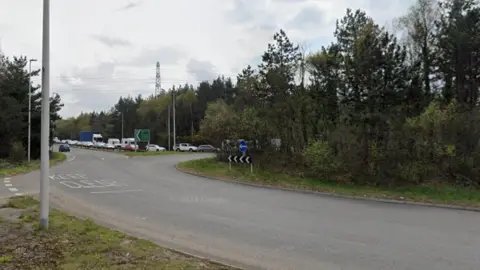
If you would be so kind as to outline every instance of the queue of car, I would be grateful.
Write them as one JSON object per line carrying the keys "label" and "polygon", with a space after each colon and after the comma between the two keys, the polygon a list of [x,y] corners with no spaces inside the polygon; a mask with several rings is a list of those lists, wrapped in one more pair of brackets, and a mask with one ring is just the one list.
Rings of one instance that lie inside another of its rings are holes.
{"label": "queue of car", "polygon": [[[133,151],[139,150],[138,146],[135,142],[134,138],[124,138],[121,140],[114,138],[108,139],[106,143],[102,141],[95,141],[93,142],[89,141],[67,140],[59,140],[55,137],[54,142],[60,144],[59,151],[64,152],[69,152],[71,147],[78,147],[96,149],[114,150]],[[173,146],[173,151],[182,152],[217,152],[220,150],[210,145],[203,145],[195,146],[188,143],[178,143]],[[147,144],[146,147],[146,151],[151,152],[159,152],[166,151],[166,148],[155,144]]]}

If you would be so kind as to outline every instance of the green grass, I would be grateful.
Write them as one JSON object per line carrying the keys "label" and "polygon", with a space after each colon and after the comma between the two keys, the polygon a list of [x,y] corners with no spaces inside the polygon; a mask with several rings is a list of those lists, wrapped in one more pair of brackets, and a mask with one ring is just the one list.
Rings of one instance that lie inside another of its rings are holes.
{"label": "green grass", "polygon": [[350,184],[343,184],[336,182],[317,179],[298,177],[294,177],[284,174],[270,172],[254,168],[254,172],[250,174],[250,169],[249,165],[243,164],[232,164],[232,168],[230,171],[228,163],[219,162],[214,158],[207,158],[179,163],[178,167],[182,170],[224,180],[233,180],[243,182],[278,187],[305,190],[309,190],[349,196],[370,197],[385,199],[407,200],[411,201],[433,203],[480,207],[480,190],[476,189],[458,188],[446,186],[439,187],[425,186],[404,187],[392,188],[381,188],[361,186]]}
{"label": "green grass", "polygon": [[167,151],[159,151],[157,152],[129,152],[123,153],[126,155],[131,157],[138,156],[153,156],[166,155],[185,154],[190,152],[185,152]]}
{"label": "green grass", "polygon": [[39,209],[38,201],[30,197],[14,197],[2,208],[9,208],[21,212],[19,220],[0,223],[0,269],[151,269],[169,269],[173,270],[188,269],[233,269],[228,267],[197,258],[185,255],[156,245],[150,242],[132,237],[117,231],[100,226],[89,220],[81,220],[75,217],[56,210],[51,210],[49,230],[39,230],[37,226]]}
{"label": "green grass", "polygon": [[[0,177],[7,177],[27,173],[35,170],[40,169],[40,160],[31,161],[30,163],[26,162],[19,164],[12,164],[5,160],[0,160]],[[53,166],[62,162],[66,160],[66,154],[58,152],[54,152],[53,157],[50,161],[50,165]]]}

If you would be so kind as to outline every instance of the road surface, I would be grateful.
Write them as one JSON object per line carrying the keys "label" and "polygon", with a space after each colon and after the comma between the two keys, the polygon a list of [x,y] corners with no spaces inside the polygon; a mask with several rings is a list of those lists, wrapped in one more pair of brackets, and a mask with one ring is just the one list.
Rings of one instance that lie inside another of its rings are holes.
{"label": "road surface", "polygon": [[[480,270],[480,213],[463,211],[352,200],[251,187],[196,177],[176,171],[173,165],[181,161],[206,156],[201,154],[127,158],[119,154],[74,149],[67,162],[52,169],[51,183],[53,196],[62,194],[65,201],[61,206],[70,210],[91,216],[96,220],[142,237],[146,237],[161,244],[236,265],[248,269],[393,270]],[[24,176],[12,177],[11,181],[21,193],[38,192],[38,171]]]}

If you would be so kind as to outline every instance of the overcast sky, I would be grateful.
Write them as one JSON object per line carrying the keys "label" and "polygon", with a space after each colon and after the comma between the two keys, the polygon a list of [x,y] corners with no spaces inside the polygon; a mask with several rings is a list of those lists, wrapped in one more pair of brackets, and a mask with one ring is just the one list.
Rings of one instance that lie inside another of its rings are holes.
{"label": "overcast sky", "polygon": [[[154,93],[155,75],[155,65],[158,60],[161,64],[162,88],[168,89],[172,84],[197,83],[202,80],[210,80],[221,74],[234,77],[246,64],[257,64],[259,58],[275,31],[282,27],[293,41],[304,44],[309,51],[332,42],[335,20],[344,15],[347,7],[363,9],[380,24],[387,24],[394,18],[404,13],[413,0],[215,0],[84,0],[80,1],[66,0],[51,0],[51,91],[59,93],[65,104],[61,116],[71,116],[88,111],[109,109],[122,96],[142,94],[147,95]],[[40,60],[32,66],[38,69],[41,65],[42,24],[42,0],[0,0],[0,48],[6,56],[23,55]]]}

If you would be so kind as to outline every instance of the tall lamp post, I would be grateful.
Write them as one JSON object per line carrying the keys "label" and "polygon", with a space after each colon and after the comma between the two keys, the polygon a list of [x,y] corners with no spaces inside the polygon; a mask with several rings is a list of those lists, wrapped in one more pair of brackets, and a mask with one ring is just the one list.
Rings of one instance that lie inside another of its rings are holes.
{"label": "tall lamp post", "polygon": [[36,62],[38,60],[34,59],[30,59],[29,62],[29,93],[28,120],[28,145],[27,149],[28,155],[28,162],[32,161],[31,160],[31,95],[32,97],[31,88],[31,68],[32,62]]}
{"label": "tall lamp post", "polygon": [[50,156],[49,152],[50,106],[50,28],[50,0],[43,0],[43,23],[42,52],[42,107],[41,111],[42,115],[41,122],[41,163],[40,196],[40,229],[47,229],[49,224],[49,192],[50,194],[49,185],[49,160]]}

